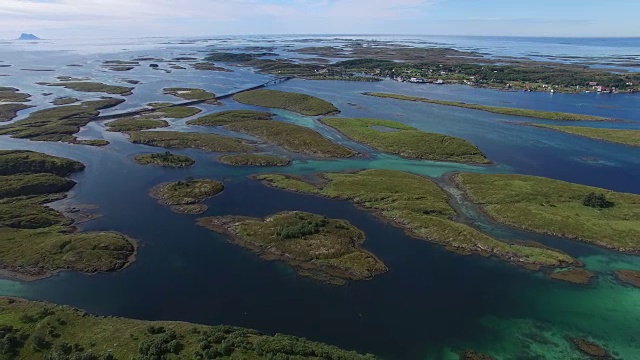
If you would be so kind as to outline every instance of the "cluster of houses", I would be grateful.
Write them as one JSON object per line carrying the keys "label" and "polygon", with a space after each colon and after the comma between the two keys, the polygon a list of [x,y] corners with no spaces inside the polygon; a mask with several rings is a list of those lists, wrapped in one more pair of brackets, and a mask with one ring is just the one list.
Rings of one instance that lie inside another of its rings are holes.
{"label": "cluster of houses", "polygon": [[445,83],[444,80],[440,79],[427,79],[420,77],[412,77],[398,76],[394,76],[393,79],[400,82],[421,83],[428,83],[437,84],[441,85]]}

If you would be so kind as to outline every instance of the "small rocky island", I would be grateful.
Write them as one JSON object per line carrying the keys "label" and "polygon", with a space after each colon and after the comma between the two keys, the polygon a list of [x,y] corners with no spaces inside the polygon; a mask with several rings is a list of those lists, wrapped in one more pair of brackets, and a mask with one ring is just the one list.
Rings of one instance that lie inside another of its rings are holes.
{"label": "small rocky island", "polygon": [[159,203],[170,206],[172,211],[184,214],[200,214],[204,212],[208,209],[207,205],[201,204],[201,202],[220,193],[224,190],[224,185],[220,182],[208,179],[195,179],[189,177],[184,180],[160,184],[151,189],[150,196],[158,200]]}
{"label": "small rocky island", "polygon": [[301,275],[306,276],[334,285],[344,285],[349,280],[367,280],[388,270],[381,260],[361,247],[365,239],[364,233],[345,220],[330,219],[320,215],[304,212],[294,211],[275,214],[264,219],[235,216],[207,217],[198,219],[198,225],[229,236],[229,241],[251,250],[266,260],[286,261]]}

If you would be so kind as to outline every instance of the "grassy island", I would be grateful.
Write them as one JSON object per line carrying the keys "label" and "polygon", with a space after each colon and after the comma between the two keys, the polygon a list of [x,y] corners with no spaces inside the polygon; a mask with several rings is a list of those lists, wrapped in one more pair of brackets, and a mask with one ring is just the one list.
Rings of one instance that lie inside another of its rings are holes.
{"label": "grassy island", "polygon": [[276,166],[286,166],[290,164],[290,160],[286,158],[272,155],[264,154],[238,154],[234,155],[227,155],[218,157],[218,161],[226,165],[239,166],[273,167]]}
{"label": "grassy island", "polygon": [[2,358],[31,360],[42,359],[256,359],[362,360],[376,360],[374,355],[363,355],[332,346],[282,334],[266,335],[254,330],[227,326],[207,326],[181,322],[163,321],[145,321],[114,317],[92,316],[81,310],[66,306],[2,297],[0,303],[0,335],[3,342]]}
{"label": "grassy island", "polygon": [[133,88],[113,85],[108,85],[103,83],[93,82],[63,82],[59,83],[41,83],[41,85],[63,87],[72,90],[82,92],[97,92],[124,96],[131,95]]}
{"label": "grassy island", "polygon": [[169,107],[164,107],[157,110],[163,117],[170,118],[185,118],[193,116],[201,112],[202,110],[194,107],[184,106],[173,106]]}
{"label": "grassy island", "polygon": [[638,288],[640,288],[640,271],[632,270],[618,270],[616,271],[615,272],[615,276],[618,280],[622,282]]}
{"label": "grassy island", "polygon": [[134,158],[136,162],[142,165],[153,165],[167,167],[175,167],[180,168],[189,167],[196,163],[195,161],[189,157],[173,154],[167,151],[168,152],[163,153],[143,154],[139,155]]}
{"label": "grassy island", "polygon": [[0,102],[28,102],[31,96],[30,94],[22,93],[17,88],[9,87],[0,87]]}
{"label": "grassy island", "polygon": [[296,153],[305,154],[320,157],[335,157],[344,158],[356,155],[356,152],[343,146],[337,144],[326,138],[319,133],[311,129],[301,126],[293,124],[276,121],[270,121],[257,120],[253,121],[243,121],[231,123],[225,126],[227,129],[252,135]]}
{"label": "grassy island", "polygon": [[215,94],[202,89],[188,88],[164,88],[163,91],[164,94],[168,94],[174,96],[179,97],[185,100],[206,100],[215,98]]}
{"label": "grassy island", "polygon": [[186,122],[190,125],[213,126],[218,126],[225,125],[236,122],[254,120],[271,120],[273,115],[267,112],[248,110],[231,110],[210,114]]}
{"label": "grassy island", "polygon": [[193,214],[199,214],[205,212],[208,207],[200,203],[209,198],[219,194],[224,190],[224,185],[220,182],[208,179],[194,179],[190,177],[182,181],[160,184],[151,189],[150,194],[153,198],[157,199],[159,203],[170,206],[173,211],[178,213]]}
{"label": "grassy island", "polygon": [[369,279],[388,270],[384,264],[373,255],[360,248],[365,239],[364,233],[345,220],[329,219],[320,215],[302,212],[284,212],[261,219],[229,216],[204,218],[198,219],[198,224],[211,230],[229,235],[229,241],[252,250],[265,259],[284,261],[288,263],[302,275],[336,285],[344,285],[347,280],[364,280]]}
{"label": "grassy island", "polygon": [[596,275],[588,270],[580,268],[575,268],[573,269],[561,270],[553,272],[549,275],[550,278],[563,281],[581,285],[587,285],[591,284]]}
{"label": "grassy island", "polygon": [[203,62],[201,63],[196,63],[191,65],[194,69],[199,70],[209,71],[228,72],[232,72],[234,71],[223,67],[216,66],[215,64]]}
{"label": "grassy island", "polygon": [[339,113],[339,110],[332,104],[326,101],[316,97],[304,94],[279,91],[275,90],[266,90],[262,89],[244,92],[234,95],[233,99],[241,103],[251,105],[272,108],[284,109],[290,111],[309,116],[330,115]]}
{"label": "grassy island", "polygon": [[116,106],[124,101],[123,99],[109,98],[98,100],[86,101],[77,105],[59,106],[32,112],[27,118],[0,127],[0,135],[10,135],[16,138],[25,138],[37,141],[59,141],[71,143],[83,143],[72,136],[80,130],[80,128],[96,118],[99,114],[99,110]]}
{"label": "grassy island", "polygon": [[67,105],[75,103],[80,101],[79,99],[71,97],[60,97],[53,100],[52,103],[54,105],[60,106],[61,105]]}
{"label": "grassy island", "polygon": [[168,131],[137,131],[128,133],[130,141],[137,144],[141,144],[158,147],[181,149],[190,148],[218,152],[248,152],[253,151],[253,147],[238,139],[214,134],[204,133],[195,133]]}
{"label": "grassy island", "polygon": [[66,176],[72,173],[84,170],[84,164],[74,160],[53,156],[37,152],[25,150],[0,150],[0,175],[31,174],[47,173],[62,176]]}
{"label": "grassy island", "polygon": [[102,139],[89,139],[81,140],[77,139],[72,143],[76,144],[83,145],[100,147],[105,146],[111,144],[107,141]]}
{"label": "grassy island", "polygon": [[464,254],[477,254],[496,257],[524,267],[535,269],[542,267],[563,267],[577,263],[571,257],[560,252],[537,246],[529,246],[519,243],[509,243],[497,240],[467,225],[452,220],[456,213],[449,203],[447,195],[433,182],[423,177],[399,171],[383,170],[366,170],[354,174],[332,173],[323,174],[324,184],[319,187],[300,178],[284,175],[273,174],[257,175],[256,178],[271,186],[297,192],[312,194],[332,198],[350,200],[365,209],[373,211],[382,218],[397,226],[404,228],[410,236],[440,244],[449,250]]}
{"label": "grassy island", "polygon": [[0,122],[4,122],[12,120],[17,116],[18,112],[33,107],[31,106],[22,104],[14,103],[9,103],[7,104],[0,104]]}
{"label": "grassy island", "polygon": [[533,126],[550,129],[570,134],[609,142],[622,144],[636,147],[640,147],[640,130],[624,129],[615,129],[599,128],[575,126],[560,126],[541,124],[532,124]]}
{"label": "grassy island", "polygon": [[[517,175],[468,174],[457,174],[455,179],[458,184],[474,202],[481,206],[486,213],[499,222],[527,230],[559,236],[589,243],[619,251],[635,253],[640,252],[640,195],[622,193],[540,177]],[[596,201],[590,203],[586,200],[591,198]]]}
{"label": "grassy island", "polygon": [[361,118],[327,118],[320,121],[337,130],[353,140],[363,143],[381,151],[396,154],[406,158],[430,160],[485,164],[490,162],[477,147],[464,139],[440,134],[424,132],[412,127],[395,121]]}
{"label": "grassy island", "polygon": [[563,121],[610,121],[611,119],[596,116],[568,113],[533,110],[517,108],[501,107],[490,106],[451,101],[437,100],[419,97],[387,93],[374,93],[368,92],[364,95],[374,96],[377,97],[429,103],[447,106],[451,106],[483,111],[505,115],[527,117]]}
{"label": "grassy island", "polygon": [[66,194],[76,183],[63,177],[73,172],[83,170],[85,166],[76,161],[28,151],[1,151],[0,156],[0,180],[4,186],[0,194],[0,275],[23,280],[34,280],[49,276],[59,271],[70,270],[92,273],[119,270],[134,260],[135,250],[135,243],[124,235],[113,232],[78,232],[71,225],[73,221],[54,209],[44,206],[46,203],[64,198]]}
{"label": "grassy island", "polygon": [[146,130],[158,128],[168,127],[169,123],[165,120],[142,117],[126,118],[120,119],[112,121],[106,124],[109,131],[116,132],[124,132],[131,131]]}

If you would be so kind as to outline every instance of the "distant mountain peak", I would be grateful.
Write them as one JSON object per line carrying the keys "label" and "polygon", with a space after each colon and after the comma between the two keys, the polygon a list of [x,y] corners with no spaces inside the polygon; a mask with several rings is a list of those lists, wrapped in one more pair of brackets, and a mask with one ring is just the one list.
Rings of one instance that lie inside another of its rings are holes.
{"label": "distant mountain peak", "polygon": [[40,38],[32,34],[28,33],[22,33],[18,39],[19,40],[40,40]]}

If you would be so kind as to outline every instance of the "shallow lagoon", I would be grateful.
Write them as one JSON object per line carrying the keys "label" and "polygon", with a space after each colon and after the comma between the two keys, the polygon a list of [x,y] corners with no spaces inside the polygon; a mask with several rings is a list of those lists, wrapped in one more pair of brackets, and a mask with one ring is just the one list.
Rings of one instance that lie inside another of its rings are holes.
{"label": "shallow lagoon", "polygon": [[[214,154],[192,150],[173,151],[198,161],[192,169],[166,169],[136,165],[132,157],[143,152],[154,152],[162,149],[130,144],[121,134],[105,132],[102,122],[91,123],[81,133],[82,137],[107,139],[112,143],[105,148],[34,142],[0,137],[0,149],[30,149],[81,160],[88,168],[73,178],[79,181],[70,198],[58,204],[97,204],[104,217],[82,225],[85,230],[118,230],[139,239],[141,246],[136,263],[122,272],[89,276],[69,273],[29,284],[0,279],[0,293],[73,305],[98,314],[246,326],[268,332],[290,333],[393,359],[454,358],[453,351],[471,347],[507,359],[535,355],[563,360],[576,355],[563,337],[570,335],[590,335],[624,358],[640,358],[640,345],[632,330],[640,328],[640,290],[618,285],[608,273],[620,267],[640,269],[638,257],[614,253],[591,246],[494,225],[471,208],[460,203],[460,217],[497,237],[535,240],[558,247],[578,258],[601,277],[592,289],[547,280],[540,275],[488,258],[459,256],[426,242],[407,237],[402,230],[384,224],[373,215],[355,208],[351,203],[273,190],[247,178],[250,174],[273,171],[300,174],[368,168],[398,169],[438,178],[449,171],[513,172],[537,175],[640,194],[640,149],[605,143],[514,123],[540,121],[435,105],[373,98],[360,95],[364,91],[382,91],[501,106],[519,106],[545,110],[578,112],[622,118],[636,122],[610,124],[617,127],[638,128],[640,95],[576,95],[505,92],[457,86],[416,85],[392,82],[364,83],[295,80],[273,87],[279,90],[303,92],[333,101],[345,117],[376,117],[399,121],[422,129],[469,139],[497,164],[483,167],[409,160],[377,153],[344,138],[310,118],[275,109],[276,119],[315,128],[330,138],[369,155],[355,159],[330,161],[299,158],[289,167],[273,169],[236,168],[215,163]],[[226,191],[207,202],[209,210],[205,215],[243,215],[261,217],[283,210],[303,210],[349,220],[367,234],[366,248],[381,258],[391,270],[373,280],[336,288],[299,277],[285,265],[265,262],[221,237],[195,225],[195,216],[174,214],[147,195],[148,190],[159,182],[180,180],[187,176],[208,177],[225,181]],[[59,75],[89,76],[96,80],[129,78],[143,81],[116,111],[139,107],[148,101],[178,101],[160,93],[164,86],[202,87],[219,94],[269,79],[243,68],[229,74],[188,69],[166,73],[149,69],[146,64],[125,73],[102,72],[101,60],[151,55],[170,58],[189,51],[169,48],[107,55],[55,55],[46,63],[60,71],[49,73],[24,72],[17,69],[42,66],[43,56],[24,57],[26,64],[1,70],[16,75],[0,78],[0,86],[15,86],[35,95],[32,105],[44,105],[57,96],[71,95],[83,99],[96,95],[34,85],[34,81],[50,81]],[[226,100],[223,106],[200,105],[206,112],[254,108]],[[213,131],[219,130],[183,125],[187,119],[171,120],[170,130]],[[85,63],[84,67],[63,66],[75,62]],[[54,92],[50,97],[41,96],[41,92]]]}

